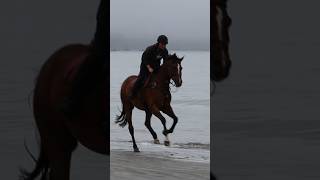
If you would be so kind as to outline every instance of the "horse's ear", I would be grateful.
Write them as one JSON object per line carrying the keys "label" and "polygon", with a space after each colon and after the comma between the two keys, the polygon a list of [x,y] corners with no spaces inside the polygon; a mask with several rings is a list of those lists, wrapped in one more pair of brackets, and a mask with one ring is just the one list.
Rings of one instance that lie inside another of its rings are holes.
{"label": "horse's ear", "polygon": [[180,63],[184,58],[184,56],[181,58],[179,58]]}
{"label": "horse's ear", "polygon": [[177,56],[175,52],[172,56],[176,58],[177,58]]}

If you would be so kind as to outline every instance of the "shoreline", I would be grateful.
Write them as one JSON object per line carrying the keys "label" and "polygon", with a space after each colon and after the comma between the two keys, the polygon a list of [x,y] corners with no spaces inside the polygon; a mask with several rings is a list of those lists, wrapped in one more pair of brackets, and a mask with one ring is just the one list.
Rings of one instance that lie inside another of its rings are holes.
{"label": "shoreline", "polygon": [[164,180],[162,179],[171,180],[195,180],[193,179],[202,180],[210,180],[210,164],[203,162],[196,162],[177,160],[165,158],[154,157],[146,156],[143,152],[137,153],[126,151],[113,151],[112,149],[110,157],[110,166],[111,180]]}

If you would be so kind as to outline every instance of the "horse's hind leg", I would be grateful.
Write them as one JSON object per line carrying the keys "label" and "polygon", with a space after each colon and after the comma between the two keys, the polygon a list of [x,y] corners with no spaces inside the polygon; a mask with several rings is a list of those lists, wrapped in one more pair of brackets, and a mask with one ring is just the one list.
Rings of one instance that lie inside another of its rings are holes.
{"label": "horse's hind leg", "polygon": [[76,147],[77,145],[77,141],[67,132],[63,129],[59,131],[59,134],[51,134],[46,140],[46,145],[47,143],[46,149],[48,153],[49,168],[50,168],[49,174],[50,180],[69,180],[70,178],[70,171],[71,157],[72,153]]}
{"label": "horse's hind leg", "polygon": [[126,116],[128,123],[128,128],[132,138],[134,152],[140,152],[136,144],[136,143],[134,135],[134,129],[132,123],[132,109],[126,112]]}
{"label": "horse's hind leg", "polygon": [[145,126],[147,127],[153,137],[155,145],[156,144],[160,144],[159,139],[158,140],[157,135],[151,126],[151,119],[152,113],[148,110],[145,111],[146,113]]}
{"label": "horse's hind leg", "polygon": [[59,156],[54,159],[51,159],[50,162],[50,172],[49,174],[50,180],[69,180],[70,178],[70,170],[71,156],[71,152],[62,152],[57,154]]}

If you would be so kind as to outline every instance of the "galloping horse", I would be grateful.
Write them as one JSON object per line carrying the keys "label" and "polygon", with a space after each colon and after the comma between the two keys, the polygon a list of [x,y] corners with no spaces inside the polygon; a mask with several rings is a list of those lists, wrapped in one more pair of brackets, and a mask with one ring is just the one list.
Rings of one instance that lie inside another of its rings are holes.
{"label": "galloping horse", "polygon": [[[155,144],[159,144],[159,139],[158,141],[157,135],[152,128],[150,122],[151,116],[154,115],[159,118],[163,126],[163,134],[165,135],[166,139],[164,143],[167,147],[170,143],[168,136],[169,133],[173,133],[173,131],[177,123],[178,119],[172,109],[170,104],[171,100],[170,86],[169,88],[171,78],[174,82],[176,87],[180,87],[182,84],[182,69],[181,62],[184,58],[179,58],[174,54],[168,56],[158,71],[144,88],[142,88],[136,97],[130,100],[128,97],[136,80],[137,80],[137,76],[131,76],[126,79],[123,83],[121,87],[121,100],[123,105],[121,114],[117,117],[115,122],[118,123],[123,128],[128,122],[128,126],[132,139],[134,152],[140,152],[136,144],[134,136],[134,129],[132,123],[132,111],[134,107],[139,109],[145,111],[146,115],[145,124],[152,136]],[[166,119],[162,115],[160,111],[166,114],[173,119],[173,123],[169,131],[166,126]]]}
{"label": "galloping horse", "polygon": [[84,61],[90,52],[91,46],[87,45],[70,45],[60,49],[49,58],[42,67],[36,81],[36,85],[34,90],[33,105],[33,110],[35,119],[40,135],[40,154],[36,163],[35,169],[30,173],[22,171],[22,179],[31,180],[42,174],[42,180],[48,179],[53,180],[69,180],[70,163],[72,154],[79,142],[92,151],[103,154],[109,154],[109,133],[107,133],[109,123],[106,123],[109,112],[108,104],[107,85],[107,70],[105,66],[104,71],[100,78],[94,80],[92,90],[83,100],[82,107],[82,111],[78,118],[71,120],[66,119],[63,113],[58,110],[58,107],[71,89],[71,83],[80,66]]}

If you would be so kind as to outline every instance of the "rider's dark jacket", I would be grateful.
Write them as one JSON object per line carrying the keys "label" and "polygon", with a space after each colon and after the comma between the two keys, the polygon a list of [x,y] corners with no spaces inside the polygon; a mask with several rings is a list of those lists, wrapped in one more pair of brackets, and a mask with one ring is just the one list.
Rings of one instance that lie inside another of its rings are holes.
{"label": "rider's dark jacket", "polygon": [[140,67],[140,70],[137,81],[136,82],[134,85],[133,90],[133,94],[136,94],[138,90],[142,87],[145,81],[148,77],[150,73],[149,72],[147,66],[148,65],[150,65],[152,69],[153,67],[154,72],[156,72],[159,70],[161,62],[161,58],[165,60],[168,55],[168,51],[166,48],[164,49],[163,50],[158,47],[158,43],[155,44],[150,46],[146,48],[146,49],[143,53],[141,60],[142,60]]}
{"label": "rider's dark jacket", "polygon": [[147,49],[143,52],[141,60],[142,60],[140,68],[146,70],[147,70],[147,65],[149,65],[156,71],[160,68],[161,60],[162,59],[166,59],[166,58],[168,55],[168,51],[166,48],[162,50],[163,49],[158,48],[158,43],[155,44],[150,46],[146,48]]}

